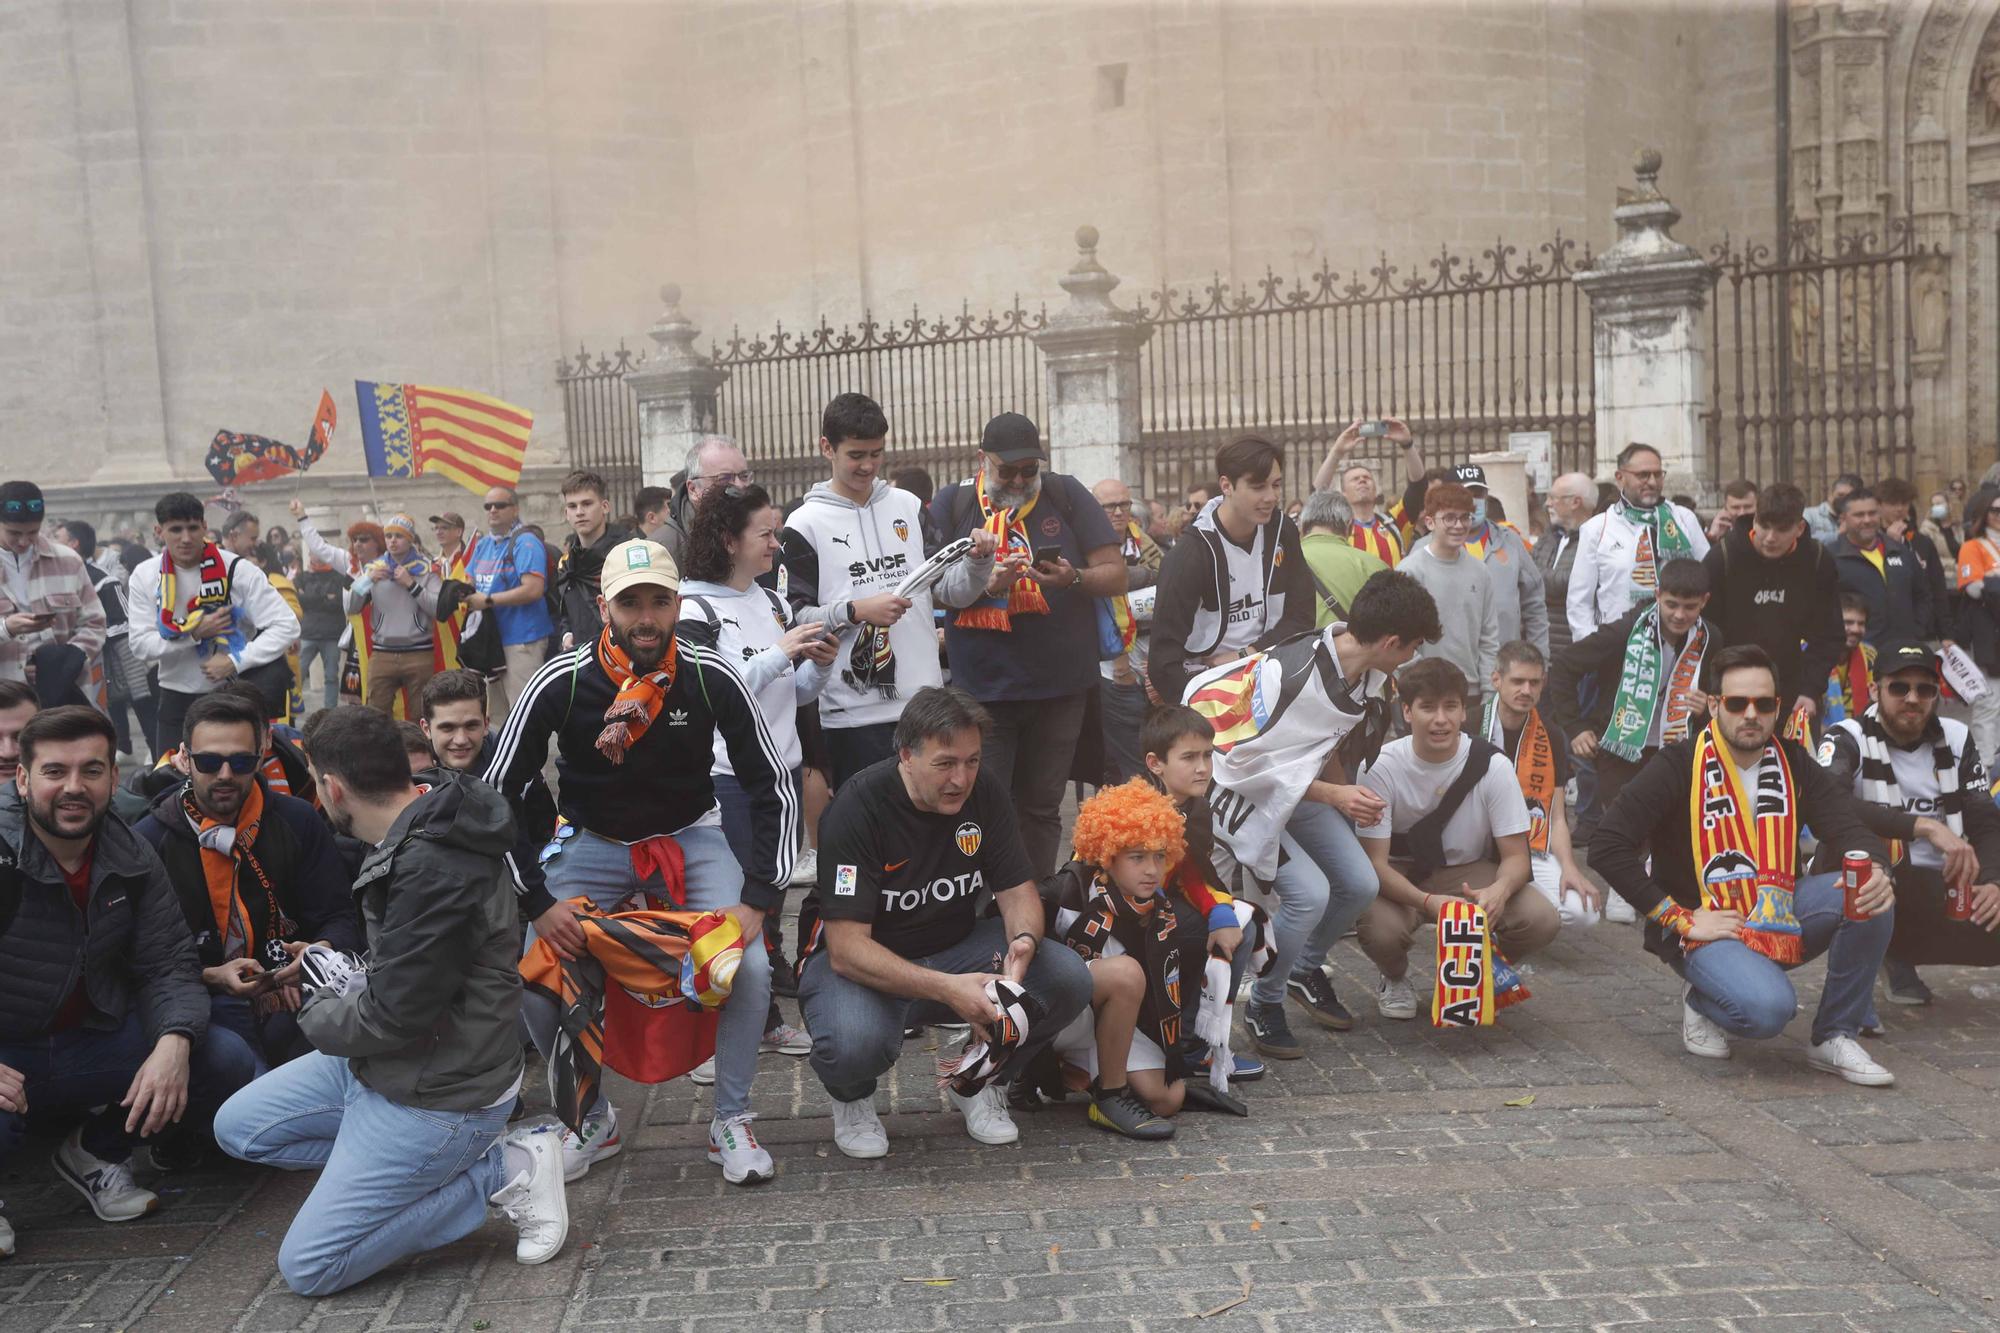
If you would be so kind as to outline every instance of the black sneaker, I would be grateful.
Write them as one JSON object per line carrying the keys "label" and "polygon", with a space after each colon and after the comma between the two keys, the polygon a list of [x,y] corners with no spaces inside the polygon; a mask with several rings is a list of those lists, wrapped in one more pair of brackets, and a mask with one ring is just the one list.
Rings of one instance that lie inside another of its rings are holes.
{"label": "black sneaker", "polygon": [[773,953],[770,957],[771,988],[773,995],[786,998],[796,998],[798,994],[798,977],[793,965],[782,953]]}
{"label": "black sneaker", "polygon": [[1171,1122],[1155,1115],[1127,1084],[1114,1089],[1103,1089],[1093,1082],[1088,1117],[1092,1123],[1136,1140],[1158,1141],[1173,1138],[1176,1129]]}
{"label": "black sneaker", "polygon": [[1287,1060],[1301,1058],[1304,1049],[1290,1031],[1282,1003],[1267,1005],[1252,1001],[1247,1005],[1245,1023],[1251,1035],[1253,1044],[1259,1052],[1274,1059]]}
{"label": "black sneaker", "polygon": [[1340,1002],[1333,987],[1322,969],[1315,967],[1291,973],[1287,981],[1287,993],[1301,1004],[1312,1019],[1323,1026],[1336,1031],[1349,1031],[1354,1024],[1353,1016]]}
{"label": "black sneaker", "polygon": [[1892,1003],[1908,1006],[1927,1006],[1933,1004],[1934,994],[1926,983],[1922,981],[1914,965],[1887,958],[1883,965],[1889,997]]}
{"label": "black sneaker", "polygon": [[911,1024],[904,1027],[903,1036],[905,1041],[913,1040],[922,1036],[925,1030],[925,1024]]}

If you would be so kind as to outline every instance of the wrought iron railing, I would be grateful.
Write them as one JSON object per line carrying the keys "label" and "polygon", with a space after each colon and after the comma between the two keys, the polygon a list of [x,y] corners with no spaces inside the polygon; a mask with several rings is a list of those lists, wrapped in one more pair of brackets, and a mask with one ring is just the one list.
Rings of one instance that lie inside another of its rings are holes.
{"label": "wrought iron railing", "polygon": [[575,360],[558,360],[556,378],[564,399],[571,467],[600,472],[611,486],[610,500],[615,513],[630,513],[637,491],[645,484],[642,477],[639,415],[636,395],[624,381],[626,373],[644,363],[644,355],[629,352],[622,341],[614,354],[593,356],[580,347]]}
{"label": "wrought iron railing", "polygon": [[1594,444],[1590,311],[1570,276],[1590,264],[1590,254],[1559,234],[1526,259],[1504,241],[1485,251],[1483,267],[1443,250],[1410,278],[1384,258],[1365,275],[1344,276],[1328,267],[1290,283],[1273,273],[1237,290],[1218,277],[1197,293],[1165,288],[1138,304],[1138,315],[1155,329],[1140,358],[1144,493],[1163,497],[1212,478],[1216,447],[1238,434],[1255,430],[1288,447],[1287,493],[1302,496],[1332,439],[1352,420],[1396,416],[1409,421],[1430,461],[1443,462],[1504,448],[1512,431],[1550,431],[1556,468],[1589,467]]}
{"label": "wrought iron railing", "polygon": [[789,499],[825,476],[826,465],[818,451],[822,409],[839,392],[863,392],[881,404],[890,420],[891,469],[922,466],[941,484],[969,473],[984,424],[999,411],[1021,411],[1045,427],[1043,359],[1031,336],[1046,325],[1046,309],[1029,312],[1016,300],[1011,308],[976,316],[967,304],[954,316],[928,320],[914,308],[907,318],[881,323],[869,312],[858,324],[836,328],[824,320],[804,334],[779,326],[767,338],[746,339],[738,329],[710,350],[710,360],[730,375],[718,392],[716,429],[737,439],[763,484],[776,498]]}
{"label": "wrought iron railing", "polygon": [[1833,477],[1852,470],[1871,480],[1895,474],[1911,479],[1916,459],[1912,383],[1915,368],[1925,357],[1942,358],[1946,339],[1947,276],[1941,252],[1918,244],[1908,224],[1896,219],[1885,232],[1841,236],[1829,255],[1816,246],[1810,226],[1795,226],[1784,256],[1775,258],[1769,245],[1722,242],[1709,253],[1717,272],[1709,316],[1710,404],[1706,420],[1712,477],[1791,482],[1815,498],[1826,493]]}

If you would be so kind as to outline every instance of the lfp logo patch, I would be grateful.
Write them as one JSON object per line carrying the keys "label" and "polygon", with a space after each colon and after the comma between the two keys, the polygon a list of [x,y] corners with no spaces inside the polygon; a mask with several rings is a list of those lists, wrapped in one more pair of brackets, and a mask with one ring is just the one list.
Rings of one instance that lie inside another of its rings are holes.
{"label": "lfp logo patch", "polygon": [[833,891],[836,896],[855,896],[857,881],[857,867],[851,864],[839,864],[836,869]]}
{"label": "lfp logo patch", "polygon": [[963,823],[957,828],[955,836],[957,846],[963,855],[970,857],[976,854],[982,842],[982,829],[975,823],[968,821]]}

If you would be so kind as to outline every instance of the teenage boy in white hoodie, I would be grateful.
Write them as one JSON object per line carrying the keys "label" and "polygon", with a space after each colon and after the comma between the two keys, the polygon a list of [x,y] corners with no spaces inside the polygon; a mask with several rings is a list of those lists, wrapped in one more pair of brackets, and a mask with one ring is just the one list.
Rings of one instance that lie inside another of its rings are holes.
{"label": "teenage boy in white hoodie", "polygon": [[851,392],[838,395],[824,408],[819,448],[830,464],[830,479],[812,486],[781,534],[787,594],[797,623],[821,622],[841,638],[834,669],[819,699],[819,716],[836,788],[867,766],[895,755],[894,730],[905,700],[924,687],[943,684],[934,624],[933,590],[954,606],[981,595],[992,571],[994,543],[990,533],[973,532],[973,553],[948,571],[935,589],[900,598],[895,588],[925,562],[920,499],[880,478],[889,426],[880,405],[865,395]]}

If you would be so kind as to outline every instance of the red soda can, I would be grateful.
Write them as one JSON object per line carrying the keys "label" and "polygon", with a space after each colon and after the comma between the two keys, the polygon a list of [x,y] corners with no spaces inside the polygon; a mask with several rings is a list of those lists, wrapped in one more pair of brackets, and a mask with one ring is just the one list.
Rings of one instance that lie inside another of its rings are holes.
{"label": "red soda can", "polygon": [[1971,885],[1967,884],[1947,886],[1947,915],[1950,920],[1959,921],[1968,921],[1972,919],[1972,898]]}
{"label": "red soda can", "polygon": [[1872,859],[1868,853],[1860,851],[1848,851],[1843,858],[1842,876],[1843,894],[1843,914],[1846,920],[1862,921],[1870,918],[1859,906],[1859,895],[1861,888],[1872,875]]}

